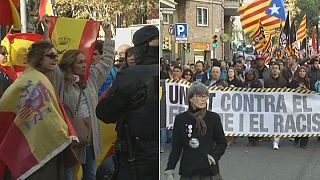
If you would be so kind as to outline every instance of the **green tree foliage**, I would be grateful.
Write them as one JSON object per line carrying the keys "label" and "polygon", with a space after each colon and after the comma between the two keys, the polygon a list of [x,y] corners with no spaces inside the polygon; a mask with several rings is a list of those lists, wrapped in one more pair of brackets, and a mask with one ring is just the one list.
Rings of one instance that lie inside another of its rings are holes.
{"label": "green tree foliage", "polygon": [[53,5],[53,9],[58,16],[89,19],[102,20],[106,19],[115,25],[116,19],[116,14],[121,14],[122,24],[120,24],[124,27],[129,26],[135,24],[141,23],[141,17],[149,19],[159,19],[159,9],[158,0],[67,0],[56,0]]}
{"label": "green tree foliage", "polygon": [[296,17],[296,24],[298,27],[302,19],[305,14],[307,15],[307,27],[310,33],[310,31],[312,26],[318,25],[319,18],[320,14],[320,1],[318,0],[298,0],[296,1],[296,5],[301,11]]}

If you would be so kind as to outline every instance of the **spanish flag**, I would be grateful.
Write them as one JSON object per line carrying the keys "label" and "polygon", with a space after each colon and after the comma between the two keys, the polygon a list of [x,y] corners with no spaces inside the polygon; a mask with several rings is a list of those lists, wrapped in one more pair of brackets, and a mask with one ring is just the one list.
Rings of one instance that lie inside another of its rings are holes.
{"label": "spanish flag", "polygon": [[0,3],[0,25],[13,25],[16,27],[20,28],[21,26],[20,17],[17,9],[18,7],[18,1],[16,0],[1,0]]}
{"label": "spanish flag", "polygon": [[51,0],[41,0],[40,2],[39,11],[39,15],[40,19],[45,15],[47,14],[49,16],[53,16],[54,14],[53,15],[53,10]]}
{"label": "spanish flag", "polygon": [[58,59],[61,60],[63,54],[69,49],[78,49],[82,50],[85,54],[86,58],[87,69],[87,73],[86,77],[88,77],[89,69],[91,64],[93,52],[95,48],[95,43],[98,36],[100,26],[100,22],[92,20],[82,19],[77,19],[61,17],[54,17],[50,16],[49,33],[50,38],[56,49],[59,55]]}
{"label": "spanish flag", "polygon": [[2,39],[1,45],[5,46],[8,52],[8,61],[1,65],[8,70],[15,72],[15,76],[19,76],[24,70],[26,65],[26,59],[27,49],[35,42],[43,39],[43,36],[41,35],[30,33],[18,33],[14,34],[7,34],[3,40]]}
{"label": "spanish flag", "polygon": [[[0,100],[0,119],[1,123],[0,130],[0,167],[7,166],[10,170],[12,176],[16,179],[24,179],[32,174],[65,149],[72,141],[77,139],[75,131],[72,126],[57,97],[54,89],[48,78],[40,72],[30,67],[7,89]],[[0,172],[0,178],[2,172]]]}

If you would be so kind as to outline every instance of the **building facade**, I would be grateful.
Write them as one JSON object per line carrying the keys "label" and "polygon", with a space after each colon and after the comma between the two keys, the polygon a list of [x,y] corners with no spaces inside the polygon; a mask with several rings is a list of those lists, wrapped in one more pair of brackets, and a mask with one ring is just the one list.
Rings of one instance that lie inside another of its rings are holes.
{"label": "building facade", "polygon": [[[173,60],[179,57],[182,58],[183,62],[186,64],[195,62],[199,60],[202,61],[209,60],[213,58],[222,59],[228,59],[231,57],[230,42],[222,42],[221,35],[223,34],[227,34],[231,36],[232,32],[231,33],[232,28],[231,24],[230,17],[236,15],[236,10],[239,6],[239,0],[229,0],[225,2],[227,0],[175,0],[176,5],[173,11],[169,12],[160,5],[161,23],[161,40],[163,45],[161,55],[166,58]],[[188,23],[188,35],[187,42],[179,42],[175,41],[174,32],[171,31],[175,23]],[[216,35],[217,43],[213,48],[213,36]],[[191,49],[186,49],[186,43],[189,43]]]}

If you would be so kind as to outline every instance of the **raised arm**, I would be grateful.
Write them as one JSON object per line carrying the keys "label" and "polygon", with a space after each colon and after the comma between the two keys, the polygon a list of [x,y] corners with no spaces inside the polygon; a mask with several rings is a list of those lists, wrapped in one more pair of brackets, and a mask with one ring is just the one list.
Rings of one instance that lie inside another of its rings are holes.
{"label": "raised arm", "polygon": [[43,39],[44,40],[51,42],[50,38],[49,37],[49,23],[50,23],[49,19],[47,15],[46,15],[42,17],[41,22],[44,28],[44,32]]}
{"label": "raised arm", "polygon": [[105,39],[103,47],[103,51],[102,58],[90,71],[90,79],[96,82],[98,90],[100,88],[105,81],[107,76],[110,72],[112,65],[113,58],[114,52],[115,44],[113,40],[111,40],[111,29],[110,24],[104,21],[102,24],[102,27],[105,33]]}

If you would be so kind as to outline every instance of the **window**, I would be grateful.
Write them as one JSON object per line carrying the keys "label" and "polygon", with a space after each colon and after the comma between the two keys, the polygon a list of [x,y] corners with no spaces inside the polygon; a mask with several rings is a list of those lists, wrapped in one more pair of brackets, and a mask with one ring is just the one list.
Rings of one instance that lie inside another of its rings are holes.
{"label": "window", "polygon": [[171,14],[163,14],[163,23],[166,24],[172,24],[172,20],[173,22],[172,18],[173,18]]}
{"label": "window", "polygon": [[165,24],[169,24],[169,14],[163,14],[163,23]]}
{"label": "window", "polygon": [[197,7],[197,26],[208,26],[208,8],[201,7]]}

